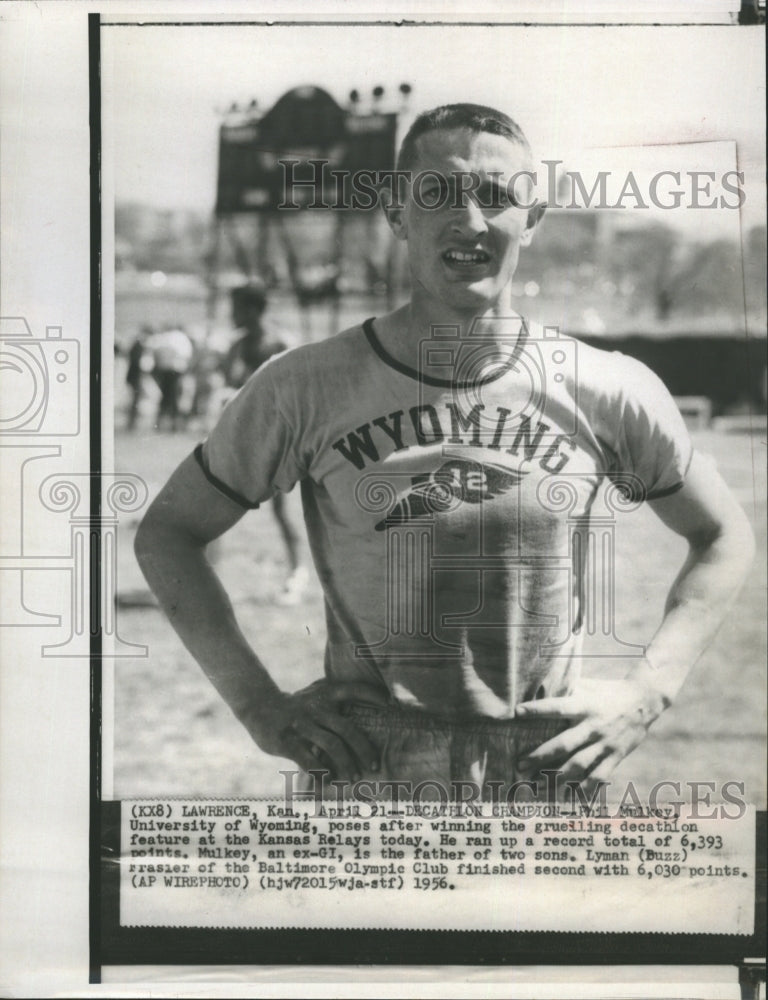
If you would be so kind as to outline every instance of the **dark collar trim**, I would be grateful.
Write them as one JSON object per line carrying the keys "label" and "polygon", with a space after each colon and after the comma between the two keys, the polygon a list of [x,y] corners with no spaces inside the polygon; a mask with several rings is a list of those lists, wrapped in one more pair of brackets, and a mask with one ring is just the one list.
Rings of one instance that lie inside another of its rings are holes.
{"label": "dark collar trim", "polygon": [[436,377],[418,371],[403,363],[389,353],[384,347],[376,334],[373,326],[374,318],[366,319],[362,324],[365,335],[372,349],[385,364],[402,374],[424,384],[439,387],[455,389],[468,389],[495,381],[514,367],[515,363],[522,352],[523,346],[529,335],[529,331],[525,319],[521,317],[521,331],[515,349],[503,366],[483,379],[458,381]]}

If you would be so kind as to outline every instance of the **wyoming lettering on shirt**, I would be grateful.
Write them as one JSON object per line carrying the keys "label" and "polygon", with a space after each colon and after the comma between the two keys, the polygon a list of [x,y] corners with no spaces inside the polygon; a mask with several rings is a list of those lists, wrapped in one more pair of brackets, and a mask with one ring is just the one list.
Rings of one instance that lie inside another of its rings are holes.
{"label": "wyoming lettering on shirt", "polygon": [[205,473],[225,494],[250,508],[299,482],[310,546],[325,597],[327,629],[325,674],[339,680],[362,680],[385,686],[397,702],[443,715],[509,716],[522,700],[569,693],[577,676],[582,638],[590,510],[607,479],[635,502],[666,496],[682,486],[693,451],[683,420],[663,383],[642,364],[622,354],[598,350],[515,318],[494,321],[493,331],[480,322],[463,341],[450,329],[437,329],[419,345],[423,367],[412,369],[387,353],[371,320],[325,341],[296,348],[271,359],[243,386],[197,454]]}

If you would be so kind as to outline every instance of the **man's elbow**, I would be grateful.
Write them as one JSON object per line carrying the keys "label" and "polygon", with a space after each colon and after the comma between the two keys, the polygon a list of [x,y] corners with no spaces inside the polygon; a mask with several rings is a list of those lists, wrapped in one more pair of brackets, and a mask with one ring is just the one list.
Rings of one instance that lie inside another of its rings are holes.
{"label": "man's elbow", "polygon": [[756,554],[756,541],[754,532],[750,523],[744,512],[740,510],[740,517],[736,532],[739,540],[736,543],[741,561],[744,567],[745,574],[752,564]]}
{"label": "man's elbow", "polygon": [[138,527],[134,541],[134,552],[140,567],[144,570],[147,563],[151,558],[178,545],[178,527],[172,523],[168,517],[164,516],[163,510],[156,499],[145,514]]}
{"label": "man's elbow", "polygon": [[745,577],[754,559],[756,551],[755,535],[749,520],[740,505],[734,503],[727,517],[723,518],[714,528],[697,539],[691,539],[692,545],[697,548],[715,551],[720,558],[727,560]]}
{"label": "man's elbow", "polygon": [[146,572],[146,566],[150,555],[158,551],[161,544],[162,534],[157,519],[150,508],[141,520],[136,533],[133,546],[136,559],[142,571]]}

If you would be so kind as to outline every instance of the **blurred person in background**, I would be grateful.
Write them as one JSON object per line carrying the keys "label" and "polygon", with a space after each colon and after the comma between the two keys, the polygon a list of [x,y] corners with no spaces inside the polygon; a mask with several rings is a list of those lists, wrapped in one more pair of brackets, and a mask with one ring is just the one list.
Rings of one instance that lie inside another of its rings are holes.
{"label": "blurred person in background", "polygon": [[183,378],[189,369],[194,355],[194,346],[189,336],[181,325],[175,325],[164,329],[154,335],[149,342],[154,362],[152,371],[160,392],[160,397],[155,425],[157,430],[162,430],[165,421],[173,433],[179,430],[184,426],[184,416],[181,412],[180,405]]}
{"label": "blurred person in background", "polygon": [[152,326],[144,325],[140,329],[136,338],[130,346],[127,357],[128,365],[126,373],[126,382],[131,391],[126,428],[131,432],[135,429],[139,414],[141,403],[145,395],[144,382],[144,377],[152,371],[154,363],[151,353],[147,348],[154,333]]}
{"label": "blurred person in background", "polygon": [[232,323],[235,328],[236,335],[225,360],[225,378],[229,386],[240,389],[251,375],[273,356],[288,349],[288,345],[266,319],[267,295],[265,288],[259,283],[252,282],[233,288],[230,293]]}

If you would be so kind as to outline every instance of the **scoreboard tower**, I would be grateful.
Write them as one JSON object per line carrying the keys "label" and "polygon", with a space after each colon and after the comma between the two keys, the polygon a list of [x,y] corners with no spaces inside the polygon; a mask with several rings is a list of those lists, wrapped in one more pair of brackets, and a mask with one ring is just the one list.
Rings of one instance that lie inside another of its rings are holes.
{"label": "scoreboard tower", "polygon": [[[406,83],[399,87],[403,105],[398,112],[382,110],[383,87],[374,88],[370,107],[363,113],[358,92],[351,91],[349,105],[343,109],[325,89],[306,85],[286,92],[267,113],[261,114],[256,103],[229,111],[219,130],[218,170],[213,245],[209,260],[209,318],[214,314],[218,297],[222,240],[227,237],[244,280],[258,278],[268,286],[278,283],[274,266],[278,252],[304,319],[305,331],[309,330],[309,308],[316,302],[329,302],[333,327],[338,315],[338,299],[348,285],[344,272],[351,234],[356,234],[358,246],[352,253],[358,265],[362,265],[368,292],[385,286],[391,302],[394,278],[394,242],[387,239],[383,263],[376,260],[375,249],[381,245],[381,217],[374,194],[375,176],[394,167],[398,122],[411,88]],[[363,194],[355,194],[357,178],[365,180]],[[244,238],[241,223],[248,217],[248,236]]]}

